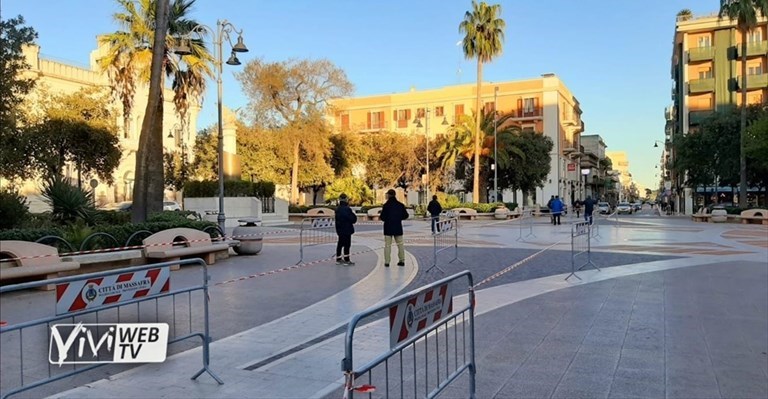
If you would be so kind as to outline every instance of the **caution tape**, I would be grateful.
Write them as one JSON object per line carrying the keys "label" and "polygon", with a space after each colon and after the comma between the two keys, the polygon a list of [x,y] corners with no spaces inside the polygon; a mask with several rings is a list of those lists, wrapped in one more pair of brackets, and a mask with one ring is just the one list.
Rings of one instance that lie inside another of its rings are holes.
{"label": "caution tape", "polygon": [[493,280],[507,273],[528,262],[532,259],[536,257],[546,251],[561,243],[561,240],[521,260],[509,266],[490,276],[475,284],[472,288],[476,288]]}

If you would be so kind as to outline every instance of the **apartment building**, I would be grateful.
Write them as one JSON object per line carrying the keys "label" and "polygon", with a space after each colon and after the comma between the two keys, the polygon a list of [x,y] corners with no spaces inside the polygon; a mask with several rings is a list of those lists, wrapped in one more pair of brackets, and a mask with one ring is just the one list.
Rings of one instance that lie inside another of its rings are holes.
{"label": "apartment building", "polygon": [[[747,90],[747,104],[767,104],[768,97],[768,18],[760,16],[757,27],[745,35],[738,31],[735,21],[718,18],[717,14],[691,18],[677,17],[674,36],[671,73],[673,82],[672,95],[673,104],[665,110],[667,146],[670,162],[674,157],[673,138],[675,133],[687,134],[696,130],[701,121],[714,112],[741,105],[742,91]],[[692,213],[692,189],[683,187],[684,201],[676,201],[677,211]],[[747,86],[742,88],[742,50],[741,45],[745,40],[747,44]],[[683,178],[673,171],[670,177],[673,195],[679,195]]]}
{"label": "apartment building", "polygon": [[[44,89],[52,93],[72,94],[83,88],[102,88],[109,91],[110,84],[107,74],[100,71],[96,61],[106,54],[106,47],[96,48],[90,55],[90,65],[86,66],[48,58],[40,54],[40,46],[26,46],[23,51],[27,63],[31,67],[23,73],[34,78],[36,82],[36,89]],[[115,98],[116,121],[119,131],[119,141],[123,154],[120,164],[114,173],[114,182],[111,186],[101,181],[94,191],[96,201],[100,204],[132,200],[133,187],[136,155],[142,123],[148,96],[148,86],[139,84],[136,88],[135,98],[128,130],[123,132],[122,108],[119,101]],[[163,146],[168,152],[186,148],[190,157],[196,134],[196,122],[200,107],[192,104],[188,112],[186,123],[182,123],[173,105],[173,92],[166,88],[163,121]],[[20,192],[28,197],[31,211],[36,212],[47,209],[38,196],[40,184],[37,180],[23,181]],[[69,164],[64,171],[66,177],[76,177],[76,168]],[[175,194],[169,191],[165,195],[170,198]],[[30,95],[34,104],[35,90]]]}
{"label": "apartment building", "polygon": [[[551,138],[554,144],[551,162],[551,170],[542,190],[535,192],[536,201],[541,204],[552,195],[559,195],[563,198],[571,198],[575,193],[575,186],[579,181],[580,173],[578,169],[579,136],[585,127],[581,119],[582,110],[577,100],[561,80],[554,74],[545,74],[538,78],[500,82],[485,82],[482,86],[482,97],[483,105],[487,111],[497,110],[504,113],[512,113],[522,129],[529,129],[543,134]],[[476,100],[476,84],[472,83],[427,90],[412,90],[405,92],[333,100],[333,114],[328,116],[330,121],[338,130],[347,129],[365,134],[380,131],[392,131],[407,134],[425,134],[423,130],[416,130],[412,123],[414,117],[428,118],[430,139],[447,132],[461,114],[472,115]],[[510,191],[502,193],[504,200],[510,202],[518,196]]]}

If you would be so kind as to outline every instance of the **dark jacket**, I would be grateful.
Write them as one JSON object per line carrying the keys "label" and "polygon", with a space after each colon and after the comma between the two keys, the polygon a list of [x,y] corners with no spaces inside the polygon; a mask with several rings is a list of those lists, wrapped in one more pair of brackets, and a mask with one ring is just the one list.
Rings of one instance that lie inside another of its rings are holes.
{"label": "dark jacket", "polygon": [[409,216],[404,205],[395,199],[397,198],[391,197],[383,206],[380,214],[380,218],[383,222],[383,230],[385,236],[403,236],[403,231],[402,220],[406,220]]}
{"label": "dark jacket", "polygon": [[564,206],[564,205],[560,199],[556,198],[551,204],[550,208],[551,212],[555,214],[559,214],[563,212]]}
{"label": "dark jacket", "polygon": [[554,197],[552,197],[548,200],[547,204],[547,208],[550,209],[552,208],[552,204],[554,200]]}
{"label": "dark jacket", "polygon": [[442,207],[441,206],[437,200],[433,200],[429,202],[427,209],[430,214],[430,215],[434,217],[439,216],[442,211]]}
{"label": "dark jacket", "polygon": [[583,202],[584,206],[584,210],[586,214],[590,214],[593,213],[595,202],[595,200],[588,198]]}
{"label": "dark jacket", "polygon": [[354,234],[354,225],[357,221],[357,217],[351,209],[348,204],[341,202],[338,206],[335,213],[335,228],[338,235],[350,235]]}

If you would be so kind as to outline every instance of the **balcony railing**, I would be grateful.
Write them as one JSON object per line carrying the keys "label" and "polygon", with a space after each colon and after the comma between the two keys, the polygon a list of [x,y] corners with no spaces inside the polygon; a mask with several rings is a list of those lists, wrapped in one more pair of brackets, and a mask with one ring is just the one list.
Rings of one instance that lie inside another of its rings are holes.
{"label": "balcony railing", "polygon": [[[752,42],[747,44],[747,57],[760,56],[764,56],[768,55],[768,41],[765,40],[760,42]],[[737,56],[741,58],[741,44],[736,45]]]}
{"label": "balcony railing", "polygon": [[541,106],[536,108],[528,109],[518,109],[517,112],[517,117],[519,118],[538,117],[543,115]]}
{"label": "balcony railing", "polygon": [[[768,87],[768,73],[757,75],[747,75],[747,90],[754,89],[760,89]],[[742,76],[738,76],[736,83],[740,90],[742,83]]]}
{"label": "balcony railing", "polygon": [[714,91],[715,82],[714,78],[706,78],[704,79],[695,79],[689,81],[689,93],[696,93],[709,92]]}
{"label": "balcony railing", "polygon": [[697,47],[688,49],[689,60],[694,62],[699,61],[704,61],[713,59],[714,53],[714,47],[710,46],[705,47]]}

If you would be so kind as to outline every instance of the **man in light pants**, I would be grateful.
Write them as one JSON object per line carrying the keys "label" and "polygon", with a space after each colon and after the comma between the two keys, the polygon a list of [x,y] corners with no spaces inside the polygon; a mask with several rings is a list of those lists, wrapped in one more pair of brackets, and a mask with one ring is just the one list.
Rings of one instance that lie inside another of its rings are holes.
{"label": "man in light pants", "polygon": [[391,258],[391,253],[392,239],[394,239],[398,248],[398,266],[405,266],[405,254],[403,240],[403,231],[402,220],[406,220],[409,216],[404,205],[397,200],[395,190],[391,189],[387,191],[387,200],[383,206],[380,214],[380,218],[383,222],[383,230],[385,237],[385,246],[384,251],[385,267],[389,267]]}

